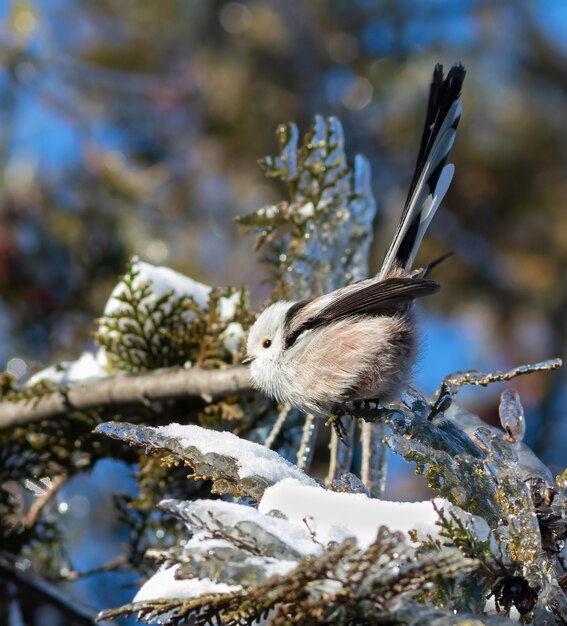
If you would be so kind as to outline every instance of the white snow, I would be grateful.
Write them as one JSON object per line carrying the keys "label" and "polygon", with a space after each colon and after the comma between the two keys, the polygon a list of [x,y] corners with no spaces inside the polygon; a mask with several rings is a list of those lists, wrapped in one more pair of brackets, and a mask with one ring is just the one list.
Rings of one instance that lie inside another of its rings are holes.
{"label": "white snow", "polygon": [[41,381],[48,381],[60,384],[78,383],[86,380],[100,378],[109,376],[103,365],[104,363],[103,354],[99,358],[99,353],[83,352],[77,360],[68,362],[63,362],[57,365],[51,366],[40,371],[33,375],[26,383],[28,386],[33,385]]}
{"label": "white snow", "polygon": [[135,602],[160,599],[185,598],[196,598],[202,595],[214,593],[218,594],[238,591],[243,588],[239,585],[230,585],[222,583],[217,583],[208,578],[199,579],[195,578],[183,580],[176,580],[174,574],[180,565],[175,565],[168,568],[161,568],[143,585],[134,598]]}
{"label": "white snow", "polygon": [[[305,524],[297,525],[287,520],[263,514],[254,508],[235,503],[218,500],[197,500],[192,502],[188,501],[184,510],[185,515],[191,520],[190,524],[191,530],[195,535],[191,541],[209,540],[211,532],[200,523],[200,519],[206,524],[212,517],[224,526],[234,527],[238,524],[250,522],[260,527],[268,533],[276,537],[293,548],[296,552],[304,556],[320,554],[322,549],[321,545],[313,541],[310,533]],[[167,505],[167,500],[162,504]]]}
{"label": "white snow", "polygon": [[230,296],[221,298],[219,301],[219,312],[221,320],[227,322],[235,318],[237,305],[239,304],[242,292],[238,291]]}
{"label": "white snow", "polygon": [[315,213],[315,207],[312,202],[308,202],[301,206],[296,209],[296,214],[305,220],[314,217]]}
{"label": "white snow", "polygon": [[[260,514],[256,509],[243,505],[224,501],[197,500],[184,503],[184,514],[190,521],[190,530],[194,535],[185,543],[184,550],[188,553],[210,555],[216,549],[235,548],[228,540],[210,537],[213,532],[208,527],[212,518],[223,527],[241,527],[242,531],[249,533],[254,530],[243,526],[248,522],[252,522],[268,533],[278,538],[292,547],[300,557],[321,554],[322,546],[314,542],[305,526],[298,526],[284,520]],[[174,575],[178,565],[166,568],[162,567],[141,588],[133,601],[138,601],[163,598],[193,598],[210,593],[227,593],[241,589],[241,585],[230,585],[222,583],[216,583],[207,578],[182,580],[176,580]],[[268,556],[264,557],[250,554],[248,560],[251,566],[262,567],[267,577],[284,576],[297,567],[299,561],[292,559],[280,559]],[[167,507],[168,501],[161,503]]]}
{"label": "white snow", "polygon": [[[172,291],[177,297],[191,296],[200,307],[207,307],[211,287],[192,279],[164,266],[155,266],[135,258],[131,268],[138,273],[133,282],[133,287],[137,288],[147,283],[151,285],[153,294],[148,299],[148,304],[155,301],[159,298]],[[123,281],[119,281],[113,290],[104,310],[104,315],[110,315],[123,308],[124,304],[117,298],[126,292],[126,286]]]}
{"label": "white snow", "polygon": [[[251,566],[262,568],[266,576],[284,576],[290,573],[304,557],[320,555],[329,542],[341,543],[352,537],[363,550],[375,541],[380,526],[407,534],[414,529],[419,537],[439,537],[438,514],[435,508],[456,515],[467,525],[472,524],[481,541],[489,538],[490,531],[484,520],[471,515],[442,498],[421,502],[392,502],[373,499],[361,494],[337,493],[323,488],[296,467],[265,447],[240,439],[231,433],[206,430],[198,426],[173,424],[155,429],[161,435],[175,438],[183,445],[194,445],[204,454],[211,452],[235,458],[239,465],[239,477],[261,475],[275,484],[265,490],[257,509],[234,502],[203,500],[182,502],[165,500],[162,504],[164,508],[182,516],[189,528],[192,537],[185,543],[186,553],[207,555],[224,548],[235,547],[229,540],[214,537],[219,528],[225,528],[228,535],[238,538],[243,550],[248,540],[263,547],[268,554],[262,557],[251,553],[247,559]],[[174,577],[175,567],[160,569],[137,594],[136,600],[152,598],[195,597],[209,593],[223,593],[238,590],[240,586],[215,583],[208,579],[176,581]],[[281,543],[286,544],[291,550],[282,550]],[[270,545],[274,546],[273,555],[269,555]],[[332,588],[333,580],[326,583]]]}
{"label": "white snow", "polygon": [[261,217],[265,217],[269,219],[272,219],[278,215],[279,211],[279,207],[276,205],[270,205],[258,210],[257,215]]}
{"label": "white snow", "polygon": [[264,493],[258,507],[258,512],[266,514],[273,510],[277,510],[283,513],[289,521],[298,525],[308,526],[316,541],[326,544],[331,541],[341,542],[350,537],[355,538],[359,546],[364,549],[374,541],[379,527],[383,524],[392,531],[401,531],[407,533],[412,529],[424,534],[438,535],[439,527],[435,524],[439,517],[433,507],[433,502],[440,508],[447,510],[454,507],[448,501],[438,498],[433,501],[415,502],[392,502],[372,499],[362,494],[339,493],[325,490],[301,483],[293,479],[286,479],[268,488]]}
{"label": "white snow", "polygon": [[[134,258],[133,267],[139,272],[134,281],[134,287],[150,283],[152,293],[144,300],[143,305],[148,308],[159,298],[170,292],[179,297],[191,296],[199,306],[206,308],[209,302],[209,298],[212,287],[196,281],[167,267],[152,265]],[[44,369],[34,375],[28,380],[27,385],[33,385],[43,380],[61,384],[69,384],[109,376],[106,349],[100,348],[96,353],[85,352],[75,361],[64,362]],[[219,299],[219,312],[221,320],[228,324],[222,335],[224,345],[229,352],[235,355],[245,332],[241,324],[233,321],[242,294],[240,290],[231,295]],[[124,281],[119,281],[113,290],[104,310],[103,317],[110,315],[126,307],[117,298],[127,290]],[[116,332],[105,328],[103,323],[99,332],[112,334]],[[187,310],[187,319],[193,318],[194,313]]]}
{"label": "white snow", "polygon": [[298,484],[311,485],[318,488],[317,483],[300,469],[286,460],[278,454],[262,445],[244,440],[229,432],[220,432],[207,429],[194,425],[181,425],[176,423],[156,428],[156,433],[165,437],[172,437],[176,439],[184,446],[194,446],[203,454],[213,452],[218,454],[235,458],[239,466],[238,474],[240,479],[255,475],[259,475],[274,483],[287,478],[294,478]]}
{"label": "white snow", "polygon": [[221,335],[224,347],[232,354],[236,354],[241,344],[244,333],[244,330],[241,324],[237,322],[230,322]]}
{"label": "white snow", "polygon": [[[133,270],[138,272],[133,281],[133,287],[138,288],[145,284],[149,284],[151,288],[151,294],[144,300],[144,304],[148,307],[158,299],[171,292],[178,298],[192,297],[196,304],[203,308],[207,308],[212,287],[202,283],[164,266],[156,266],[138,259],[134,258],[132,266]],[[234,319],[236,308],[243,292],[238,291],[230,296],[219,299],[220,317],[222,321],[229,322]],[[126,286],[124,281],[119,281],[113,290],[105,306],[104,315],[108,316],[126,307],[118,298],[126,292]],[[187,311],[188,317],[192,317],[193,313]]]}

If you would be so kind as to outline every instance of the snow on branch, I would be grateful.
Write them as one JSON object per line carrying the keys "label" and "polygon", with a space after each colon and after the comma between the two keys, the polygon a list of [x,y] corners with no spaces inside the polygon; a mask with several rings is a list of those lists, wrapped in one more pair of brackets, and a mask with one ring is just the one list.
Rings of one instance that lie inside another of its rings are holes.
{"label": "snow on branch", "polygon": [[310,478],[300,469],[287,461],[277,453],[261,445],[241,439],[229,432],[218,432],[191,425],[172,424],[156,428],[110,422],[99,425],[94,431],[135,445],[143,446],[152,454],[167,454],[169,458],[172,454],[178,460],[193,468],[196,477],[214,480],[213,492],[259,500],[267,487],[286,478],[292,478],[309,485],[316,485],[315,479]]}
{"label": "snow on branch", "polygon": [[[384,442],[426,477],[437,498],[422,503],[389,502],[372,498],[360,489],[360,480],[347,473],[326,488],[272,451],[228,433],[176,425],[157,428],[112,423],[99,425],[97,431],[165,456],[165,463],[182,461],[194,468],[193,478],[212,479],[214,492],[239,498],[244,502],[165,500],[159,508],[188,526],[189,538],[179,537],[176,545],[148,551],[147,556],[159,563],[159,569],[142,587],[131,604],[99,614],[99,620],[137,613],[139,620],[176,625],[180,623],[246,625],[269,618],[271,624],[308,623],[434,623],[444,626],[469,623],[505,625],[512,609],[534,624],[548,624],[550,613],[560,623],[567,621],[567,596],[565,592],[565,541],[567,537],[567,476],[555,478],[523,442],[523,410],[518,395],[506,390],[502,395],[500,415],[504,430],[489,426],[456,405],[429,399],[410,387],[399,404],[373,409],[388,431]],[[529,366],[519,370],[537,371],[551,367]],[[492,373],[490,380],[503,378],[499,373]],[[256,509],[249,507],[250,498],[258,504]]]}
{"label": "snow on branch", "polygon": [[[307,458],[316,437],[315,421],[303,428],[300,412],[279,407],[252,392],[247,370],[240,367],[244,340],[253,317],[244,288],[212,288],[164,267],[155,267],[134,258],[110,295],[96,331],[97,352],[40,372],[21,388],[8,374],[0,378],[0,428],[6,441],[13,435],[6,428],[36,422],[35,428],[22,429],[7,446],[11,483],[26,477],[47,458],[63,477],[90,468],[107,452],[92,437],[92,430],[147,450],[138,456],[140,496],[117,499],[117,508],[130,529],[128,549],[138,565],[143,552],[159,566],[128,605],[99,614],[99,620],[137,613],[140,620],[176,626],[180,624],[245,626],[259,622],[277,625],[299,624],[506,624],[512,610],[537,626],[567,622],[567,472],[556,478],[524,443],[525,417],[518,393],[506,389],[500,403],[501,431],[452,403],[461,385],[484,385],[532,372],[557,368],[559,360],[492,373],[460,372],[445,378],[435,399],[430,399],[411,387],[398,404],[382,407],[366,404],[359,416],[369,421],[367,448],[380,452],[384,444],[415,466],[416,473],[424,475],[436,498],[415,504],[372,499],[358,477],[345,471],[326,487],[285,458]],[[368,276],[367,260],[375,209],[368,162],[360,155],[347,165],[342,128],[337,119],[317,117],[302,144],[295,124],[279,126],[280,155],[262,161],[268,176],[280,178],[288,188],[289,199],[239,219],[244,229],[256,233],[271,268],[272,297],[304,298]],[[143,420],[142,406],[167,419],[198,420],[202,425],[137,426],[123,420]],[[224,499],[191,499],[206,491],[187,482],[184,466],[192,467],[192,478],[212,481],[212,491]],[[227,427],[255,441],[269,441],[281,454],[223,431]],[[336,441],[334,469],[352,456]],[[168,401],[191,398],[195,403],[180,403],[181,418]],[[107,422],[106,408],[118,411],[122,422]],[[81,419],[51,419],[81,413]],[[157,505],[165,515],[154,515]]]}
{"label": "snow on branch", "polygon": [[[187,523],[192,538],[172,548],[147,554],[162,566],[139,591],[132,604],[100,615],[99,620],[137,612],[140,618],[148,622],[156,620],[175,625],[189,619],[193,623],[251,624],[269,614],[271,623],[331,623],[334,614],[357,617],[363,622],[382,616],[415,598],[430,577],[459,578],[475,569],[477,563],[450,546],[434,546],[416,562],[418,552],[407,533],[398,531],[398,526],[424,525],[423,515],[430,520],[427,529],[434,537],[439,537],[434,521],[436,516],[434,503],[390,503],[377,501],[360,494],[338,494],[289,477],[267,489],[262,496],[258,510],[236,503],[200,500],[191,502],[169,500],[161,503],[161,508]],[[326,530],[322,533],[312,530],[313,517],[303,508],[311,497],[320,520],[327,518]],[[356,529],[331,522],[337,505],[353,520],[359,518]],[[237,456],[246,455],[246,442],[239,442],[234,451]],[[297,517],[287,517],[285,512],[291,506],[298,513]],[[439,501],[439,505],[453,509],[449,503]],[[390,530],[380,522],[387,519]]]}
{"label": "snow on branch", "polygon": [[246,369],[234,366],[242,359],[242,342],[253,315],[248,311],[246,289],[213,288],[165,267],[153,266],[133,256],[124,275],[119,279],[106,304],[95,335],[98,348],[95,353],[85,352],[76,360],[49,367],[37,373],[23,386],[18,386],[9,374],[3,374],[0,380],[0,430],[82,411],[148,405],[153,402],[190,398],[200,398],[208,402],[233,394],[248,394],[252,389]]}

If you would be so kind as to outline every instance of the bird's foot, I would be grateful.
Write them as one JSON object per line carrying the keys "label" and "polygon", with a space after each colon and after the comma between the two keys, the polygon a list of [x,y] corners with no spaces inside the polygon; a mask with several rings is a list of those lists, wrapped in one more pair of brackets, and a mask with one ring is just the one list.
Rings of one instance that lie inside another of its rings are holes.
{"label": "bird's foot", "polygon": [[336,434],[340,441],[346,445],[348,445],[347,437],[347,433],[346,429],[341,420],[341,414],[335,414],[328,419],[325,423],[326,426],[332,426]]}
{"label": "bird's foot", "polygon": [[379,417],[383,408],[378,399],[366,399],[364,400],[357,400],[353,401],[347,405],[344,405],[345,412],[353,419],[363,419],[364,421],[371,422],[376,421],[377,413]]}

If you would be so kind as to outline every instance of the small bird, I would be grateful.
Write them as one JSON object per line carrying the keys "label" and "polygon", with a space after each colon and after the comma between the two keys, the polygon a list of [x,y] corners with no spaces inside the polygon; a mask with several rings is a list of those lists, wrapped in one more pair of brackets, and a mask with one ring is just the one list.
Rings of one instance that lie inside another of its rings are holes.
{"label": "small bird", "polygon": [[413,179],[397,231],[378,274],[316,298],[297,302],[281,301],[273,303],[263,311],[250,330],[244,364],[250,364],[250,373],[254,386],[268,396],[318,417],[327,418],[343,413],[347,404],[359,401],[389,402],[397,399],[410,378],[417,354],[417,342],[413,300],[438,292],[439,284],[426,277],[436,262],[421,270],[411,268],[423,237],[449,187],[455,167],[446,163],[461,115],[460,95],[465,75],[464,67],[457,63],[444,78],[443,67],[438,64],[434,70],[424,128]]}

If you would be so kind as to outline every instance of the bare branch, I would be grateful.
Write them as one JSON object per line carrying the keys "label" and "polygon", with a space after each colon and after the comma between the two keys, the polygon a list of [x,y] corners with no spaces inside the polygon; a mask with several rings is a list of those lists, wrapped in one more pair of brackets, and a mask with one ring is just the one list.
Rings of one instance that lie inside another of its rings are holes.
{"label": "bare branch", "polygon": [[51,482],[51,486],[33,501],[26,516],[25,523],[26,528],[31,528],[36,523],[39,516],[44,507],[49,503],[58,492],[67,479],[66,475],[62,474],[54,477]]}
{"label": "bare branch", "polygon": [[89,577],[98,574],[120,569],[123,566],[128,563],[128,555],[123,554],[102,565],[91,568],[87,570],[79,571],[74,570],[57,580],[75,581],[81,578]]}
{"label": "bare branch", "polygon": [[56,607],[73,620],[73,623],[91,626],[95,625],[96,611],[74,601],[56,587],[45,582],[32,574],[18,570],[8,559],[0,554],[0,578],[13,583],[18,589],[20,596],[30,602],[32,598]]}
{"label": "bare branch", "polygon": [[36,400],[26,402],[22,401],[14,402],[6,400],[0,402],[0,430],[52,418],[77,411],[124,406],[147,405],[152,402],[186,398],[199,398],[209,401],[232,394],[248,393],[253,391],[247,368],[237,367],[224,369],[206,370],[195,367],[191,369],[176,368],[155,370],[141,374],[116,376],[74,385],[57,390]]}
{"label": "bare branch", "polygon": [[507,381],[519,376],[536,372],[553,370],[562,366],[562,361],[559,357],[546,361],[537,363],[518,366],[506,372],[496,371],[488,373],[483,373],[475,370],[471,370],[455,372],[444,377],[442,385],[453,391],[462,386],[467,385],[486,386],[492,383]]}

